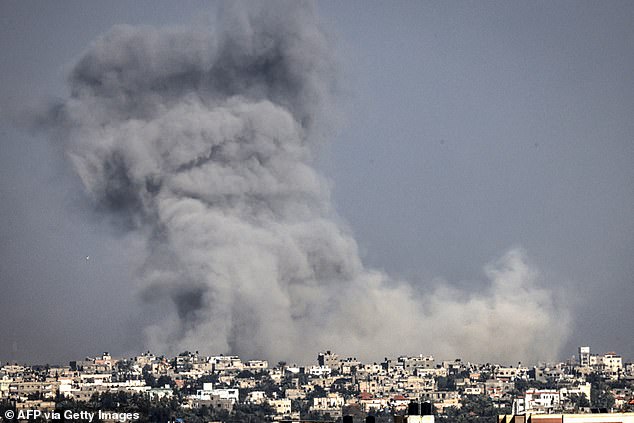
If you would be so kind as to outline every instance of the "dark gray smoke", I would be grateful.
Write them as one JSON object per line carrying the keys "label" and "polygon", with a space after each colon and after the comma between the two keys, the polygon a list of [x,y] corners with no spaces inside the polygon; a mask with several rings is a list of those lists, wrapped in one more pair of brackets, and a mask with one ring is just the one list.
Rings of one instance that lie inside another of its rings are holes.
{"label": "dark gray smoke", "polygon": [[269,357],[304,359],[327,347],[368,358],[399,352],[431,352],[480,358],[517,357],[527,359],[552,356],[559,350],[566,323],[555,308],[549,291],[536,287],[537,274],[529,267],[521,250],[513,250],[486,269],[491,283],[488,291],[471,295],[442,288],[421,297],[410,285],[392,280],[380,271],[363,268],[352,234],[339,225],[332,209],[328,186],[311,165],[314,145],[326,123],[334,76],[330,48],[311,7],[295,2],[269,9],[270,3],[258,9],[224,11],[218,28],[209,31],[118,26],[95,42],[83,55],[70,74],[71,96],[54,112],[55,129],[65,140],[67,154],[98,210],[107,213],[121,226],[144,237],[145,260],[140,266],[138,286],[146,302],[164,309],[164,317],[146,329],[147,344],[161,351],[174,352],[191,349]]}

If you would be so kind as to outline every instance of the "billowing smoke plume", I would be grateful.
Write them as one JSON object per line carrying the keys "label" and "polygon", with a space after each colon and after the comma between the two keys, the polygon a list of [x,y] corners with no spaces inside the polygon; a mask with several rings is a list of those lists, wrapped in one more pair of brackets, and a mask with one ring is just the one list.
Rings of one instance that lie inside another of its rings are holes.
{"label": "billowing smoke plume", "polygon": [[94,43],[80,59],[70,74],[71,96],[51,112],[57,132],[64,137],[68,156],[97,208],[144,239],[145,258],[135,285],[145,301],[164,310],[162,319],[146,329],[147,345],[162,352],[178,352],[187,349],[277,359],[307,359],[325,347],[371,359],[395,353],[431,352],[452,357],[533,359],[555,355],[561,343],[565,320],[556,310],[549,291],[537,287],[536,278],[520,250],[513,250],[485,270],[491,282],[485,292],[469,293],[442,288],[423,293],[361,263],[356,242],[334,217],[327,185],[311,165],[333,82],[333,66],[328,45],[311,8],[292,2],[281,10],[233,11],[222,16],[220,28],[209,31],[118,26]]}

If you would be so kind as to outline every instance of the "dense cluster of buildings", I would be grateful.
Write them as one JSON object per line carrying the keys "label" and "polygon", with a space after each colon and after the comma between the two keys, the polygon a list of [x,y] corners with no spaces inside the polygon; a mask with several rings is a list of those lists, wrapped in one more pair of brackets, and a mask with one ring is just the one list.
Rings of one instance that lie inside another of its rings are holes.
{"label": "dense cluster of buildings", "polygon": [[142,394],[151,400],[177,399],[181,407],[193,409],[204,407],[230,411],[241,405],[266,406],[271,420],[296,421],[303,419],[339,419],[350,408],[369,414],[382,412],[405,416],[412,403],[433,405],[433,415],[444,416],[450,408],[459,409],[467,398],[484,398],[506,414],[517,416],[553,415],[567,413],[623,412],[634,408],[634,363],[626,363],[615,353],[592,355],[588,347],[581,347],[577,358],[563,362],[533,366],[470,363],[461,360],[443,361],[424,355],[387,358],[378,363],[364,363],[353,357],[341,357],[330,351],[319,353],[315,364],[305,366],[280,362],[274,365],[262,360],[243,361],[240,357],[228,355],[204,356],[197,353],[185,352],[176,357],[156,356],[149,352],[131,358],[115,359],[107,353],[80,361],[70,362],[68,366],[28,366],[6,363],[0,367],[0,401],[11,404],[16,409],[54,409],[57,402],[65,399],[88,401],[97,394],[116,393]]}

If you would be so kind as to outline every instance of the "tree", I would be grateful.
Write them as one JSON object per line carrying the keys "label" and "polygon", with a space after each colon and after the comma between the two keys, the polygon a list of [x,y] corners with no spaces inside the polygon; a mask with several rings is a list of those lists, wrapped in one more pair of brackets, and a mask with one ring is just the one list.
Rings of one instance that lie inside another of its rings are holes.
{"label": "tree", "polygon": [[491,378],[491,372],[487,371],[482,371],[480,374],[478,381],[483,382],[485,382]]}
{"label": "tree", "polygon": [[575,411],[579,411],[582,408],[590,407],[590,402],[586,396],[585,394],[572,394],[569,398],[570,402],[573,404],[574,408]]}
{"label": "tree", "polygon": [[142,370],[142,374],[146,385],[153,387],[156,386],[156,379],[152,373],[151,371],[152,369],[150,365],[145,365]]}
{"label": "tree", "polygon": [[172,378],[166,375],[161,375],[158,379],[153,387],[164,387],[165,385],[169,385],[169,386],[174,388],[175,384]]}
{"label": "tree", "polygon": [[590,402],[592,407],[610,409],[614,407],[615,402],[614,397],[610,391],[610,387],[600,375],[592,374],[585,379],[591,383],[591,395]]}
{"label": "tree", "polygon": [[275,397],[279,398],[283,395],[279,385],[268,376],[262,378],[259,382],[257,389],[264,391],[267,397]]}
{"label": "tree", "polygon": [[312,402],[313,398],[323,397],[327,397],[327,393],[325,389],[319,385],[315,385],[313,390],[307,394],[306,398],[307,400]]}
{"label": "tree", "polygon": [[249,370],[241,370],[236,376],[236,378],[243,379],[253,378],[256,376]]}
{"label": "tree", "polygon": [[494,423],[497,421],[498,409],[495,408],[493,401],[490,397],[482,395],[474,395],[472,396],[466,396],[461,399],[461,408],[451,407],[445,409],[445,415],[441,416],[437,419],[439,423],[482,423],[489,422]]}

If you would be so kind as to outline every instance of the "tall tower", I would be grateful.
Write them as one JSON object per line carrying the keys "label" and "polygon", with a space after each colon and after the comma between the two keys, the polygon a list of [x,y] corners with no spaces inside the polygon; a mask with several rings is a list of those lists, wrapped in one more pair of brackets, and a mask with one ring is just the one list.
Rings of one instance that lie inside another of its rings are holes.
{"label": "tall tower", "polygon": [[590,363],[590,347],[588,346],[582,346],[580,347],[579,348],[579,358],[580,366],[583,367],[589,367]]}

